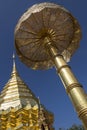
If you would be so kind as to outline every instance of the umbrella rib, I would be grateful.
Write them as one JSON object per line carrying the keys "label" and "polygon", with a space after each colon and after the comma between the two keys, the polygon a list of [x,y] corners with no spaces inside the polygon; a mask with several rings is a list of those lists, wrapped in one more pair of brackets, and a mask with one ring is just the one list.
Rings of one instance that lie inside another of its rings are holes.
{"label": "umbrella rib", "polygon": [[[59,26],[58,24],[59,27],[66,22],[68,22],[66,21],[70,18],[68,17],[62,22],[60,22]],[[56,23],[55,21],[54,28]]]}
{"label": "umbrella rib", "polygon": [[23,46],[28,46],[26,45],[34,43],[32,47],[41,43],[37,42],[40,40],[35,40],[37,41],[32,42],[34,41],[30,42],[26,43],[28,44],[22,45],[21,44],[21,48]]}
{"label": "umbrella rib", "polygon": [[36,30],[33,29],[29,22],[26,20],[25,19],[25,23],[26,23],[30,26],[32,30],[34,30],[33,32],[31,32],[36,35],[38,34],[35,32],[34,32]]}
{"label": "umbrella rib", "polygon": [[[62,44],[56,42],[56,41],[53,42],[59,44],[59,46],[63,48],[64,49],[66,48],[62,46],[64,45],[60,45]],[[58,49],[58,46],[57,47]]]}
{"label": "umbrella rib", "polygon": [[62,34],[56,35],[57,37],[60,36],[64,36],[62,35],[66,36],[70,33],[65,33],[67,34]]}
{"label": "umbrella rib", "polygon": [[32,15],[38,25],[39,25],[38,21],[33,12]]}
{"label": "umbrella rib", "polygon": [[37,35],[38,34],[33,32],[20,28],[18,29],[21,31],[22,31],[33,34],[33,35]]}
{"label": "umbrella rib", "polygon": [[45,29],[44,20],[44,15],[42,10],[42,18],[43,26]]}

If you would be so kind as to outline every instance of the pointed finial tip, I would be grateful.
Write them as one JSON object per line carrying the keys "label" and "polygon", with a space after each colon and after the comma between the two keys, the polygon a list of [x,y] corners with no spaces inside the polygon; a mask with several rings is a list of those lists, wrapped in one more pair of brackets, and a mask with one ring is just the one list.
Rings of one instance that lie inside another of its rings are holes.
{"label": "pointed finial tip", "polygon": [[13,59],[15,59],[15,54],[13,52]]}
{"label": "pointed finial tip", "polygon": [[13,52],[13,66],[15,66],[15,54]]}
{"label": "pointed finial tip", "polygon": [[12,57],[13,59],[13,69],[12,74],[13,74],[17,73],[15,61],[15,54],[14,52]]}

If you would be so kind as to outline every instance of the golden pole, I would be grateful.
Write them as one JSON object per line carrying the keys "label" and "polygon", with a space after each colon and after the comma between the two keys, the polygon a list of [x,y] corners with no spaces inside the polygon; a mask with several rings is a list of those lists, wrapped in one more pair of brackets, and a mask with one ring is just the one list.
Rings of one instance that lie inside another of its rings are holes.
{"label": "golden pole", "polygon": [[46,37],[45,42],[47,46],[46,46],[48,50],[48,54],[49,52],[51,56],[56,67],[58,74],[62,81],[66,90],[66,91],[68,94],[74,106],[79,117],[82,121],[85,128],[87,130],[87,96],[81,85],[77,80],[73,74],[70,68],[66,62],[65,61],[62,55],[58,55],[57,49],[53,47],[48,37],[47,39]]}

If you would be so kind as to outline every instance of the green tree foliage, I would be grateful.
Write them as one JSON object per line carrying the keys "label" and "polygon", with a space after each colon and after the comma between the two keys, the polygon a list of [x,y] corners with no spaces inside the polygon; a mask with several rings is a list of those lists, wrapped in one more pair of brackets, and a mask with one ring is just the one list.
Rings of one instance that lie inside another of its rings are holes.
{"label": "green tree foliage", "polygon": [[66,130],[85,130],[83,126],[81,125],[74,125],[76,124],[72,125],[72,127]]}
{"label": "green tree foliage", "polygon": [[59,130],[85,130],[83,126],[81,125],[79,125],[73,124],[70,128],[66,129],[63,128],[59,128]]}

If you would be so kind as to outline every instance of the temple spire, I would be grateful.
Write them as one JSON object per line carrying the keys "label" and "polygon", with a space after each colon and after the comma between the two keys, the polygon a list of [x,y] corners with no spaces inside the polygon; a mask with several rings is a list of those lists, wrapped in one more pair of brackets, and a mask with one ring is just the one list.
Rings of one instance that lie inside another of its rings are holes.
{"label": "temple spire", "polygon": [[15,61],[15,54],[13,52],[13,58],[12,56],[13,60],[13,67],[12,74],[16,74],[17,72]]}
{"label": "temple spire", "polygon": [[3,110],[7,110],[12,107],[17,108],[15,107],[19,108],[20,105],[20,107],[25,106],[25,107],[27,106],[31,108],[34,106],[38,108],[38,102],[36,97],[32,92],[21,78],[16,68],[15,60],[15,56],[13,53],[13,68],[11,73],[11,77],[10,78],[4,87],[1,93],[2,101],[1,99],[0,106],[0,110],[5,109]]}
{"label": "temple spire", "polygon": [[15,63],[15,54],[13,52],[13,66]]}

